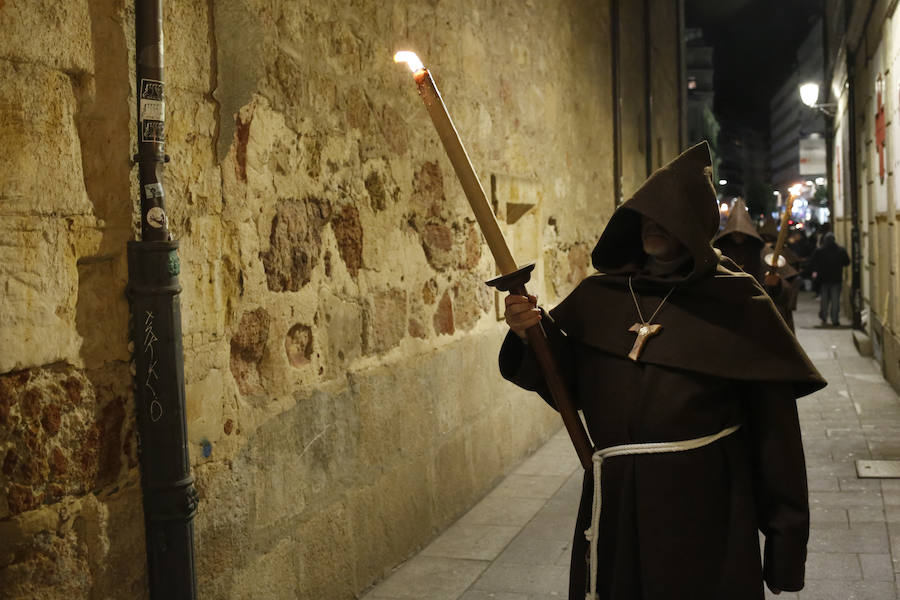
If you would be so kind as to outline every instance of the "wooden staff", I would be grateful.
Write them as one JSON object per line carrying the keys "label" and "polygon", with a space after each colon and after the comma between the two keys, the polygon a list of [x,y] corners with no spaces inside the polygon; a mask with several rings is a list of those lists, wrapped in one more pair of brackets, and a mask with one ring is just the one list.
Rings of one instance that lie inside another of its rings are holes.
{"label": "wooden staff", "polygon": [[788,225],[788,221],[790,217],[795,196],[793,192],[789,196],[781,220],[780,229],[773,252],[770,256],[771,260],[766,278],[766,285],[774,285],[778,282],[770,283],[770,275],[777,274],[779,256],[780,257],[787,237]]}
{"label": "wooden staff", "polygon": [[[395,56],[395,62],[406,62],[412,71],[419,93],[460,182],[502,276],[489,282],[492,287],[515,294],[527,296],[526,284],[535,265],[518,268],[500,229],[482,186],[431,75],[413,52],[398,52]],[[583,425],[560,376],[542,327],[538,324],[528,329],[526,335],[530,346],[535,354],[555,404],[560,413],[582,465],[587,470],[591,470],[593,449]]]}

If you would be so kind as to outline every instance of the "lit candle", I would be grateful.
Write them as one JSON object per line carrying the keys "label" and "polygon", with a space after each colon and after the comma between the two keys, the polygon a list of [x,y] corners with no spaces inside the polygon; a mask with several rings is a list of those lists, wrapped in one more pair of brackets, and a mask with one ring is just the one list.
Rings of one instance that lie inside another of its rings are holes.
{"label": "lit candle", "polygon": [[501,273],[505,275],[516,271],[517,267],[495,217],[481,184],[438,90],[430,73],[424,66],[415,53],[407,51],[396,52],[394,58],[395,62],[405,62],[411,70],[419,92],[447,154],[462,186],[465,194]]}

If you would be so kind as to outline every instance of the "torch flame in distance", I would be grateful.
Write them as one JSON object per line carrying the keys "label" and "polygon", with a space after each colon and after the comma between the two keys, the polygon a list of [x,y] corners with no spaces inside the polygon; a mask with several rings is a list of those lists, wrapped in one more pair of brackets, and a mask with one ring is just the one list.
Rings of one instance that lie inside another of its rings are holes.
{"label": "torch flame in distance", "polygon": [[415,53],[410,51],[398,51],[394,57],[394,61],[398,63],[403,62],[407,63],[411,71],[415,73],[420,70],[424,70],[424,66],[421,61]]}

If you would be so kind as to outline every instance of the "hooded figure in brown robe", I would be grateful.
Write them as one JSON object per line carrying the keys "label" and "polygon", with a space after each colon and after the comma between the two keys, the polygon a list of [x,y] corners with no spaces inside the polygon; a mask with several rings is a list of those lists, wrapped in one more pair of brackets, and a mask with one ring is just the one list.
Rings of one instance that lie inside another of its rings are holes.
{"label": "hooded figure in brown robe", "polygon": [[[803,586],[809,519],[805,466],[795,399],[826,385],[757,281],[714,250],[710,243],[719,226],[716,198],[710,179],[709,148],[704,141],[654,173],[635,194],[614,213],[591,255],[598,273],[584,279],[568,297],[547,315],[533,306],[534,297],[508,296],[506,317],[511,329],[500,352],[500,369],[505,378],[553,403],[530,348],[517,333],[540,319],[563,376],[597,450],[623,445],[691,440],[741,427],[736,431],[702,447],[679,452],[613,456],[602,462],[602,503],[597,530],[596,598],[607,600],[762,600],[764,580],[772,590],[800,590]],[[589,545],[584,532],[591,527],[594,475],[586,471],[574,538],[570,576],[570,600],[584,600],[590,581]],[[680,250],[676,257],[648,254],[661,227]],[[645,341],[636,360],[631,358],[641,323],[663,327]],[[760,556],[758,530],[765,535],[764,558]]]}
{"label": "hooded figure in brown robe", "polygon": [[[745,272],[755,277],[769,294],[791,331],[794,332],[793,312],[796,308],[798,290],[795,284],[798,273],[790,264],[784,264],[777,269],[777,284],[765,286],[765,274],[769,270],[764,257],[773,253],[773,247],[766,243],[753,225],[743,200],[736,199],[723,229],[716,237],[713,245]],[[768,237],[773,229],[777,238],[777,231],[772,220],[767,220],[763,229]]]}
{"label": "hooded figure in brown robe", "polygon": [[[759,235],[762,239],[765,245],[762,252],[767,255],[772,253],[779,234],[778,225],[772,217],[766,216],[765,220],[759,231]],[[788,265],[792,266],[794,269],[798,268],[802,260],[786,243],[782,249],[781,254],[785,259]]]}
{"label": "hooded figure in brown robe", "polygon": [[778,265],[774,272],[776,284],[765,284],[765,277],[770,268],[770,264],[773,259],[774,249],[773,245],[767,243],[761,253],[763,268],[763,276],[764,287],[771,297],[777,309],[791,331],[795,332],[793,313],[797,307],[799,292],[799,272],[789,261],[786,256],[779,256]]}
{"label": "hooded figure in brown robe", "polygon": [[[801,258],[785,244],[782,248],[776,271],[778,283],[766,287],[780,313],[793,333],[794,329],[793,312],[797,307],[799,292],[799,281],[798,281]],[[762,269],[762,278],[770,269],[771,258],[778,236],[778,227],[773,219],[767,216],[765,221],[759,232],[764,244],[761,251]]]}
{"label": "hooded figure in brown robe", "polygon": [[713,245],[734,262],[745,272],[756,277],[759,282],[763,273],[761,251],[764,245],[764,241],[757,232],[751,220],[745,204],[739,197],[734,202],[727,220],[723,228],[716,237]]}

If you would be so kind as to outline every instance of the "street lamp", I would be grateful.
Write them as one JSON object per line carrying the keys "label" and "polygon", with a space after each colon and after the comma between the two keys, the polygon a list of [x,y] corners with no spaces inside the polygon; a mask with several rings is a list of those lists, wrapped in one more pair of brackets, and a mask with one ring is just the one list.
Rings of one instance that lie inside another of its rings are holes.
{"label": "street lamp", "polygon": [[817,103],[819,92],[819,84],[812,82],[805,82],[798,87],[802,102],[808,106],[813,107]]}
{"label": "street lamp", "polygon": [[718,185],[725,185],[728,183],[726,179],[720,179],[718,183],[720,184]]}
{"label": "street lamp", "polygon": [[811,108],[817,109],[829,116],[833,116],[836,108],[836,104],[825,103],[821,104],[817,103],[819,94],[819,84],[809,81],[802,83],[799,87],[799,92],[803,103]]}

